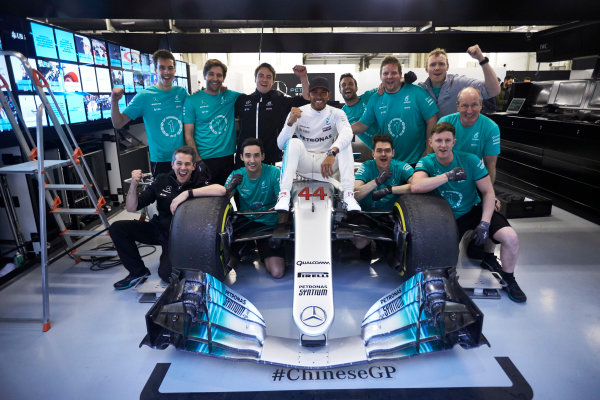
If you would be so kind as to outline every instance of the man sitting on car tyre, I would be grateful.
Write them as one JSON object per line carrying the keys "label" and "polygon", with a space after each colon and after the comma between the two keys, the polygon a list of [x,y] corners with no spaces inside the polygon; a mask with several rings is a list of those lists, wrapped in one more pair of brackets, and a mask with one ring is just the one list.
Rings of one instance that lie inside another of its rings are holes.
{"label": "man sitting on car tyre", "polygon": [[[504,216],[494,210],[495,202],[495,193],[487,170],[482,160],[473,154],[453,151],[453,147],[456,142],[454,125],[443,121],[434,127],[429,142],[435,153],[424,157],[417,163],[411,186],[411,193],[424,193],[435,191],[449,203],[456,219],[460,238],[467,231],[473,229],[473,239],[477,245],[486,244],[488,237],[495,243],[500,245],[501,270],[497,271],[506,283],[505,289],[510,299],[516,302],[525,302],[527,298],[515,280],[514,273],[516,262],[518,257],[519,243],[517,235]],[[477,189],[482,194],[483,200],[479,196]]]}

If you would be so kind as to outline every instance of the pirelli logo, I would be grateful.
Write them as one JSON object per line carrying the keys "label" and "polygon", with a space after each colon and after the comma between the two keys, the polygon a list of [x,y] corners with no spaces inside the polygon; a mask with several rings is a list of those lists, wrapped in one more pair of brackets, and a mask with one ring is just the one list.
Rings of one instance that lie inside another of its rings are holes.
{"label": "pirelli logo", "polygon": [[297,277],[300,278],[329,278],[329,272],[298,272]]}

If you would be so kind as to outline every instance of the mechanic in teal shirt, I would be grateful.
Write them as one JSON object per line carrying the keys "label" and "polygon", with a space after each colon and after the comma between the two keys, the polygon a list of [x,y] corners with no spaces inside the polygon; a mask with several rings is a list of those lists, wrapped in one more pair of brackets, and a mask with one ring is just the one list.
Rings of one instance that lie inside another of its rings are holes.
{"label": "mechanic in teal shirt", "polygon": [[219,60],[211,59],[205,63],[203,74],[206,80],[206,89],[189,96],[185,103],[183,120],[184,119],[185,142],[189,146],[197,149],[198,157],[204,161],[208,167],[215,183],[223,184],[234,167],[234,157],[236,140],[235,129],[235,100],[242,94],[229,90],[222,90],[227,71],[227,67]]}
{"label": "mechanic in teal shirt", "polygon": [[410,165],[402,161],[393,159],[394,153],[392,138],[386,134],[380,134],[373,137],[372,147],[374,147],[372,154],[374,159],[362,163],[355,174],[355,198],[358,200],[362,210],[369,211],[376,210],[391,211],[397,199],[400,194],[410,192],[410,183],[414,170]]}
{"label": "mechanic in teal shirt", "polygon": [[[275,205],[280,188],[279,184],[281,173],[278,167],[262,163],[265,157],[262,141],[255,138],[248,138],[242,143],[239,153],[245,167],[233,171],[226,180],[226,188],[228,193],[236,193],[239,207],[239,211],[247,212],[252,211],[267,211]],[[275,278],[281,278],[285,273],[284,248],[279,245],[273,248],[268,239],[261,239],[256,242],[260,257],[269,273]],[[272,214],[240,216],[234,224],[234,232],[239,233],[250,230],[255,231],[276,225],[278,221],[277,213]],[[239,258],[240,251],[245,253],[248,249],[243,247],[249,242],[235,243],[232,248],[233,257]]]}
{"label": "mechanic in teal shirt", "polygon": [[[493,249],[494,244],[500,244],[500,263],[497,271],[506,283],[505,289],[510,299],[516,302],[525,302],[527,298],[515,280],[514,272],[518,255],[519,243],[517,234],[503,215],[494,210],[495,196],[493,187],[483,161],[474,154],[452,151],[456,142],[454,125],[443,121],[434,127],[429,141],[434,153],[424,157],[418,162],[411,184],[411,193],[437,192],[449,203],[457,223],[459,241],[467,231],[472,230],[471,240],[477,245],[483,245],[485,250]],[[478,191],[483,195],[479,197]]]}
{"label": "mechanic in teal shirt", "polygon": [[173,80],[175,76],[175,58],[169,50],[158,50],[153,55],[153,60],[157,75],[158,81],[156,85],[140,91],[121,114],[118,103],[124,93],[123,88],[114,88],[111,97],[111,121],[115,129],[120,129],[129,122],[139,117],[143,117],[150,155],[151,169],[153,176],[171,171],[171,160],[174,150],[184,145],[183,122],[183,107],[188,94],[186,89],[173,85]]}
{"label": "mechanic in teal shirt", "polygon": [[477,89],[472,87],[468,87],[461,90],[458,95],[456,105],[459,112],[441,117],[440,122],[449,122],[455,127],[456,133],[456,144],[453,150],[466,152],[474,154],[484,161],[487,170],[493,183],[495,182],[497,157],[500,153],[500,131],[498,125],[493,121],[481,113],[483,98],[481,92]]}
{"label": "mechanic in teal shirt", "polygon": [[401,82],[401,67],[398,59],[392,56],[388,56],[381,62],[380,75],[384,90],[383,95],[373,94],[360,121],[352,124],[353,132],[357,135],[364,132],[373,125],[377,125],[381,132],[389,134],[394,140],[395,159],[404,161],[410,164],[415,164],[426,151],[427,132],[431,130],[437,121],[436,115],[438,111],[435,102],[425,90],[419,86]]}
{"label": "mechanic in teal shirt", "polygon": [[[349,123],[352,124],[360,120],[372,95],[377,92],[377,88],[369,90],[358,96],[357,93],[358,88],[356,80],[351,73],[346,73],[341,75],[339,83],[339,90],[346,104],[341,108],[347,115]],[[369,149],[373,150],[373,146],[372,141],[374,136],[379,133],[379,129],[377,125],[374,124],[366,131],[358,135],[358,137]]]}

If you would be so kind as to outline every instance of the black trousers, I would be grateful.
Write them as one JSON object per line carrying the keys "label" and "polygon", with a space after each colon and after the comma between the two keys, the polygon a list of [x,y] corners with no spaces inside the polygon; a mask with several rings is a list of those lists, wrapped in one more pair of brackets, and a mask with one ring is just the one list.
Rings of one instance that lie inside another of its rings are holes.
{"label": "black trousers", "polygon": [[211,182],[217,184],[224,185],[228,177],[234,168],[234,158],[233,154],[228,156],[208,159],[202,159],[208,168],[210,172],[211,176]]}
{"label": "black trousers", "polygon": [[162,250],[158,272],[160,278],[167,282],[170,280],[171,268],[168,251],[168,233],[163,232],[154,224],[149,222],[136,220],[122,220],[112,223],[109,229],[110,235],[123,265],[131,274],[138,275],[142,275],[145,271],[145,266],[139,253],[136,242],[153,245],[162,245]]}

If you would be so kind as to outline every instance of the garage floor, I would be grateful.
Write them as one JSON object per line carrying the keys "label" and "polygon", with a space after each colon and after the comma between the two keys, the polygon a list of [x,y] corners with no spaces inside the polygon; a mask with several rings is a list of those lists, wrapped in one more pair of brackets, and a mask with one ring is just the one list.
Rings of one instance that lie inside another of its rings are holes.
{"label": "garage floor", "polygon": [[[218,360],[176,350],[171,347],[162,351],[138,346],[146,333],[144,315],[151,305],[138,302],[140,295],[136,290],[114,291],[112,284],[126,275],[121,267],[92,272],[87,264],[76,264],[66,257],[50,267],[50,307],[52,328],[43,334],[41,323],[10,322],[5,319],[41,318],[41,268],[35,268],[0,291],[0,391],[2,399],[186,399],[326,398],[331,399],[365,398],[476,399],[534,398],[543,399],[597,399],[600,392],[600,289],[600,227],[554,207],[551,217],[511,220],[520,237],[521,250],[516,277],[529,298],[526,304],[512,303],[503,292],[501,300],[485,299],[475,301],[485,315],[483,332],[491,345],[469,350],[459,348],[397,361],[353,366],[330,371],[302,371],[252,363]],[[369,265],[365,262],[352,260],[333,264],[336,316],[329,338],[359,335],[362,317],[371,304],[397,286],[400,282],[384,262]],[[227,284],[252,301],[266,318],[268,334],[293,338],[297,335],[290,313],[293,279],[289,270],[282,280],[271,279],[262,267],[247,262],[229,276]],[[145,258],[155,278],[159,251]],[[460,266],[471,269],[474,264],[461,256]],[[125,211],[115,218],[132,218]]]}

